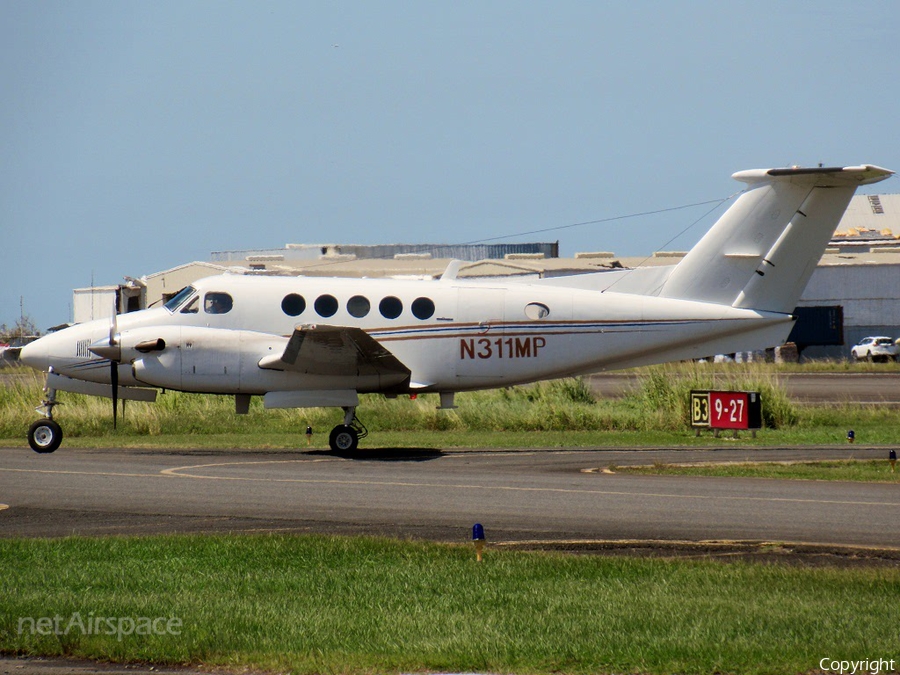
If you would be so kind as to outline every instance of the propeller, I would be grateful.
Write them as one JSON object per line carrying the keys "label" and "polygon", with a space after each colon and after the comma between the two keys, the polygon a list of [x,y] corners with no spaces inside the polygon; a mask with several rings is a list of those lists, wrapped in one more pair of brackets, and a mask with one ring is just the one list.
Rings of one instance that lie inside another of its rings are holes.
{"label": "propeller", "polygon": [[[110,381],[114,428],[117,428],[117,416],[119,397],[119,366],[122,361],[122,338],[118,331],[117,320],[117,314],[114,306],[109,329],[108,337],[89,345],[88,349],[99,357],[110,360]],[[162,337],[140,341],[133,348],[140,353],[147,354],[154,352],[160,352],[166,349],[166,342]],[[122,408],[124,417],[126,398],[122,400]]]}
{"label": "propeller", "polygon": [[117,325],[117,310],[114,304],[111,318],[108,338],[104,341],[102,340],[90,345],[88,349],[96,355],[109,360],[110,364],[110,375],[111,395],[113,407],[113,418],[114,428],[117,428],[117,412],[119,393],[119,374],[118,369],[122,356],[121,341]]}
{"label": "propeller", "polygon": [[121,357],[121,350],[117,327],[117,309],[114,305],[110,326],[108,345],[112,348],[109,355],[110,363],[110,373],[114,430],[117,428],[118,386],[118,368]]}
{"label": "propeller", "polygon": [[117,427],[117,415],[118,393],[118,363],[111,361],[111,376],[112,398],[113,420],[115,430]]}
{"label": "propeller", "polygon": [[119,343],[119,337],[118,308],[113,304],[113,310],[112,317],[109,322],[109,340],[106,341],[109,346],[106,355],[109,359],[109,383],[112,390],[113,410],[113,429],[118,428],[118,416],[117,411],[119,407],[119,362],[122,358],[122,347]]}

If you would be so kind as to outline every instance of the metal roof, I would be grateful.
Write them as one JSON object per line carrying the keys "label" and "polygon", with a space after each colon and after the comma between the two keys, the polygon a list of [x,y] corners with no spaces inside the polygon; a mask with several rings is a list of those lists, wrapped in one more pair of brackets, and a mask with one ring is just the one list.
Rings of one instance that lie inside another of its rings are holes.
{"label": "metal roof", "polygon": [[895,236],[900,235],[900,194],[886,194],[864,195],[856,194],[852,199],[837,229],[836,233],[846,232],[852,229],[858,229],[873,230],[877,232],[886,229],[891,229]]}

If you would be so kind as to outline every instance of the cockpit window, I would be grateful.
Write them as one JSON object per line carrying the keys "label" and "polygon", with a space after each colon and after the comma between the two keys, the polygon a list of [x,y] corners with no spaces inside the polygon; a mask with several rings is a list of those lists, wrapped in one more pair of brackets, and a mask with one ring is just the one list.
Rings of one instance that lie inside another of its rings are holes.
{"label": "cockpit window", "polygon": [[209,314],[224,314],[230,311],[233,306],[233,299],[229,294],[222,292],[210,292],[205,295],[204,302],[204,311]]}
{"label": "cockpit window", "polygon": [[191,286],[187,286],[170,298],[165,304],[165,308],[171,312],[176,311],[179,306],[190,296],[195,293],[195,289]]}
{"label": "cockpit window", "polygon": [[194,296],[189,302],[185,304],[181,310],[181,313],[188,314],[194,314],[198,313],[199,301],[199,296]]}

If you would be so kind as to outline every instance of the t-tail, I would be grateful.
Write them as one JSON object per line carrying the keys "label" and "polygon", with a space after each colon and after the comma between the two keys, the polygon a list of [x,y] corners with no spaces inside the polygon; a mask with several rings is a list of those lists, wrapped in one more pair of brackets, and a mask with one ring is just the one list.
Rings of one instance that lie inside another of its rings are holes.
{"label": "t-tail", "polygon": [[792,313],[857,187],[886,179],[894,173],[874,165],[831,168],[791,168],[743,171],[733,174],[733,178],[748,184],[748,188],[671,272],[659,292],[660,297],[688,299],[766,312]]}

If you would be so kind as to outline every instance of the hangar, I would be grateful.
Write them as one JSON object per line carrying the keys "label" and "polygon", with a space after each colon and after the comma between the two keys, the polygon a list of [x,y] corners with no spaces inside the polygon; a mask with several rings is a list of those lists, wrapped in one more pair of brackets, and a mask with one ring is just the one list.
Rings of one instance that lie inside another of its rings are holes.
{"label": "hangar", "polygon": [[[486,245],[394,244],[372,246],[327,244],[288,244],[284,248],[212,252],[209,261],[195,261],[139,278],[128,277],[121,285],[75,289],[73,293],[74,323],[109,316],[114,303],[120,313],[156,306],[199,278],[225,272],[249,274],[315,276],[432,278],[440,276],[452,259],[466,260],[459,272],[461,278],[509,276],[537,278],[588,273],[609,269],[675,264],[684,253],[663,251],[641,258],[622,258],[611,252],[578,253],[572,258],[559,258],[559,242]],[[900,336],[900,233],[900,204],[900,194],[855,195],[813,275],[798,307],[798,322],[791,336],[808,358],[846,358],[851,346],[867,335]]]}

